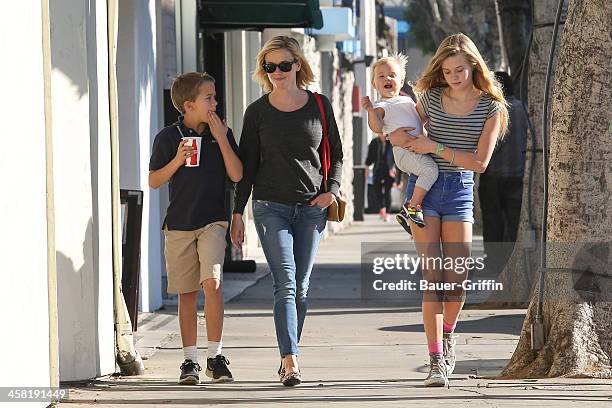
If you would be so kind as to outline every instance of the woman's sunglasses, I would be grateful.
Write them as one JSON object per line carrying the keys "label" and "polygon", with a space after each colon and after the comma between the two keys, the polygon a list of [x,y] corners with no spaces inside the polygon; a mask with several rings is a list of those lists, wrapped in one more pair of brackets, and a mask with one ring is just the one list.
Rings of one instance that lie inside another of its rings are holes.
{"label": "woman's sunglasses", "polygon": [[292,60],[294,61],[283,61],[278,64],[270,63],[265,63],[263,64],[263,68],[266,73],[271,74],[275,72],[277,67],[283,72],[287,72],[291,71],[292,67],[293,64],[297,62],[297,60]]}

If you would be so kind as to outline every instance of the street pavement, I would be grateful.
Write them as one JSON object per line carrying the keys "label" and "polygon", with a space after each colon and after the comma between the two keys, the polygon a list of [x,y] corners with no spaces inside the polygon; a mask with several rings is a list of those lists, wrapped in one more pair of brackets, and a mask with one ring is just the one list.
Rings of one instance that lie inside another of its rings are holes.
{"label": "street pavement", "polygon": [[[145,360],[146,374],[136,377],[111,376],[77,384],[70,384],[70,399],[58,405],[64,407],[82,407],[96,405],[106,407],[159,407],[173,405],[188,407],[215,405],[237,407],[321,407],[329,405],[341,407],[406,407],[424,403],[428,406],[521,407],[530,406],[589,407],[612,406],[612,385],[609,380],[577,379],[552,379],[501,381],[491,378],[503,369],[517,344],[525,310],[464,310],[458,326],[457,365],[448,388],[426,388],[422,385],[428,371],[428,359],[417,297],[400,302],[362,299],[361,287],[361,261],[361,243],[368,242],[382,251],[394,242],[405,242],[408,252],[411,247],[406,233],[397,225],[385,222],[372,215],[322,242],[311,278],[309,311],[300,345],[300,367],[304,383],[292,389],[281,385],[276,374],[279,362],[272,315],[272,283],[263,257],[258,257],[257,275],[226,275],[226,312],[223,345],[236,381],[228,384],[213,384],[202,374],[203,383],[197,386],[179,386],[176,382],[183,359],[175,305],[154,313],[140,315],[136,346]],[[205,362],[206,353],[205,320],[200,315],[198,341],[200,362]],[[474,251],[482,250],[481,238],[475,237]]]}

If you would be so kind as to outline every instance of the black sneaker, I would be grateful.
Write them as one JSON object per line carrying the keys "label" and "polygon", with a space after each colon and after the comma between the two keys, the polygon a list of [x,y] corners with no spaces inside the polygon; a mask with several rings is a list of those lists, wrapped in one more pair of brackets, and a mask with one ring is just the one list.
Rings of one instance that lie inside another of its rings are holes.
{"label": "black sneaker", "polygon": [[199,373],[202,369],[199,364],[190,360],[185,360],[180,367],[181,373],[179,379],[179,384],[186,385],[196,385],[200,383],[199,378]]}
{"label": "black sneaker", "polygon": [[230,363],[228,359],[222,355],[217,355],[216,357],[207,359],[207,367],[205,373],[208,377],[212,378],[212,381],[216,383],[225,382],[230,382],[234,381],[233,377],[228,367],[227,367]]}
{"label": "black sneaker", "polygon": [[409,220],[404,210],[403,209],[397,214],[396,215],[396,220],[403,228],[408,234],[412,235],[409,223]]}
{"label": "black sneaker", "polygon": [[405,204],[403,208],[407,217],[407,218],[414,222],[418,227],[423,228],[426,226],[424,219],[422,210],[421,210],[420,206],[415,207],[411,206],[407,206]]}

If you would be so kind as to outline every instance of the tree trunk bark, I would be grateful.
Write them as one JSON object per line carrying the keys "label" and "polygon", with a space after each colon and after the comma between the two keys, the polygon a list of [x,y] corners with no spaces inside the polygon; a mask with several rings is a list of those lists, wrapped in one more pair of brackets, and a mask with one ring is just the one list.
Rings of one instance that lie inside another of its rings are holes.
{"label": "tree trunk bark", "polygon": [[[478,307],[484,308],[506,308],[527,307],[538,268],[539,256],[535,249],[541,237],[543,194],[543,178],[541,134],[542,128],[542,111],[547,67],[553,30],[552,26],[541,27],[537,25],[554,22],[557,0],[534,0],[534,28],[532,45],[529,56],[528,79],[528,112],[536,134],[529,133],[527,147],[521,213],[515,248],[504,269],[496,280],[504,284],[504,291],[494,293],[487,302]],[[564,35],[560,27],[556,48],[558,53]],[[555,81],[555,71],[553,67],[551,83]]]}
{"label": "tree trunk bark", "polygon": [[537,296],[533,296],[523,327],[519,344],[502,376],[508,378],[543,377],[586,377],[611,378],[612,334],[612,276],[610,269],[612,250],[609,240],[612,235],[612,209],[610,205],[610,187],[612,183],[612,149],[610,143],[610,113],[612,109],[612,74],[609,67],[612,56],[612,3],[608,0],[571,0],[559,59],[552,106],[549,177],[549,200],[547,268],[558,268],[545,274],[545,296],[543,309],[545,342],[542,350],[534,351],[530,348],[531,332],[530,326],[536,313]]}
{"label": "tree trunk bark", "polygon": [[437,48],[445,36],[461,32],[470,37],[488,63],[490,69],[494,69],[501,63],[501,51],[499,45],[499,38],[494,1],[488,0],[416,0],[421,7],[425,8],[430,19],[430,31]]}
{"label": "tree trunk bark", "polygon": [[430,33],[436,48],[437,48],[443,39],[448,35],[446,30],[441,30],[438,26],[434,24],[434,12],[432,8],[433,3],[428,0],[413,0],[427,13],[427,22],[429,27]]}
{"label": "tree trunk bark", "polygon": [[530,0],[497,0],[501,23],[500,32],[501,30],[506,55],[513,81],[513,87],[516,95],[519,95],[521,65],[523,60],[528,43],[531,24]]}

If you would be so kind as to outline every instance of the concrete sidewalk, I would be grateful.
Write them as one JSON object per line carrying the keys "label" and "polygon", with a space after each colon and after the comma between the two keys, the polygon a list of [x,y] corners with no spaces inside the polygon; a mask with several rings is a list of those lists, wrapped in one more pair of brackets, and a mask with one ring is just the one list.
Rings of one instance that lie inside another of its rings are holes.
{"label": "concrete sidewalk", "polygon": [[[603,407],[612,404],[612,386],[609,381],[561,379],[512,381],[495,381],[477,378],[499,373],[515,349],[525,310],[484,311],[471,309],[462,313],[457,332],[459,336],[457,366],[449,389],[423,388],[422,382],[428,372],[427,353],[418,304],[377,303],[362,301],[360,285],[361,242],[380,242],[405,241],[407,236],[400,227],[371,217],[324,241],[321,246],[311,280],[309,313],[300,345],[300,366],[305,383],[295,388],[282,387],[276,375],[279,361],[272,316],[272,285],[270,276],[259,268],[263,276],[226,305],[224,352],[231,362],[230,367],[236,379],[235,383],[216,385],[206,381],[197,387],[176,385],[182,356],[176,308],[141,317],[137,346],[145,358],[146,374],[139,377],[123,378],[117,377],[103,378],[71,389],[70,399],[59,406],[88,406],[92,405],[128,407],[180,405],[186,407],[218,404],[238,407],[269,406],[320,407],[326,405],[353,407],[402,407],[422,402],[430,406],[447,406],[451,404],[469,404],[473,406],[576,406]],[[204,320],[200,318],[199,338],[200,360],[204,362],[206,344]]]}

